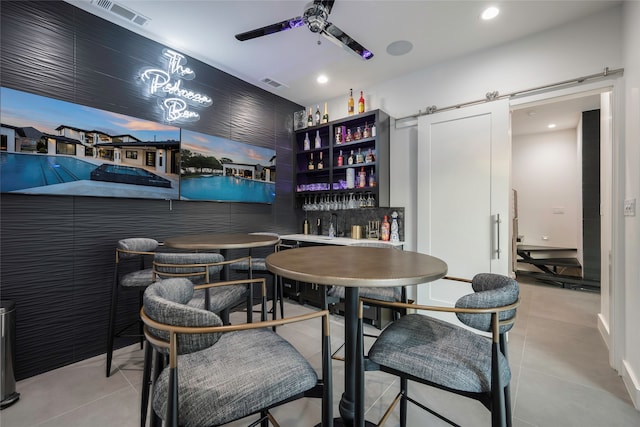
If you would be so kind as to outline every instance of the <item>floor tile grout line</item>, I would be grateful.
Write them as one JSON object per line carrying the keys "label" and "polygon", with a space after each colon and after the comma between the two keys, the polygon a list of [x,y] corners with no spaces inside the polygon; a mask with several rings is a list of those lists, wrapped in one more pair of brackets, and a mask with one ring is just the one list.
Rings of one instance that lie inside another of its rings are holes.
{"label": "floor tile grout line", "polygon": [[628,403],[621,398],[602,387],[594,387],[586,384],[580,383],[570,379],[561,377],[541,370],[529,367],[522,366],[520,370],[521,374],[523,369],[536,373],[544,375],[548,377],[553,378],[560,381],[587,389],[592,391],[599,392],[609,395],[616,399],[621,401],[626,404]]}
{"label": "floor tile grout line", "polygon": [[80,409],[109,397],[127,390],[128,389],[132,388],[134,392],[138,392],[130,384],[127,386],[109,393],[73,408],[51,417],[38,423],[33,425],[33,427],[37,427],[54,420],[74,412]]}

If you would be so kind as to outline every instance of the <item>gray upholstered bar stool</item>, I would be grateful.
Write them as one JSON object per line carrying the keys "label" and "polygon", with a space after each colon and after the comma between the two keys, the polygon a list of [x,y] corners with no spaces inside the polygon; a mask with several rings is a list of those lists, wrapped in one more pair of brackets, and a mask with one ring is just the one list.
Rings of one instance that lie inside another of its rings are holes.
{"label": "gray upholstered bar stool", "polygon": [[[153,403],[154,419],[161,417],[167,426],[217,426],[255,414],[260,418],[250,425],[279,425],[268,411],[275,407],[303,397],[322,398],[322,425],[330,425],[332,418],[332,393],[329,322],[327,310],[274,321],[249,323],[223,327],[221,319],[212,312],[192,307],[188,304],[193,298],[194,287],[188,280],[176,278],[160,281],[149,287],[144,296],[144,305],[141,316],[146,325],[145,333],[155,352],[169,354],[169,364],[154,381]],[[322,351],[321,377],[304,357],[287,341],[268,328],[276,324],[283,324],[322,318],[322,327],[318,329]],[[264,278],[251,280],[262,281],[264,290]],[[212,285],[201,285],[197,289]]]}
{"label": "gray upholstered bar stool", "polygon": [[[114,343],[115,338],[138,336],[142,345],[143,335],[142,324],[139,320],[116,331],[118,300],[121,291],[137,291],[139,295],[139,306],[142,307],[142,298],[144,290],[153,282],[152,268],[147,268],[145,261],[153,257],[160,243],[156,240],[149,238],[126,238],[118,241],[115,252],[115,261],[114,276],[112,284],[106,363],[106,376],[110,377]],[[134,264],[137,269],[124,273],[120,270],[124,262]],[[138,326],[137,334],[126,333],[137,324]]]}
{"label": "gray upholstered bar stool", "polygon": [[[282,279],[276,275],[272,274],[266,267],[265,258],[252,256],[250,266],[248,260],[241,260],[230,265],[230,268],[236,272],[248,274],[248,278],[252,278],[254,274],[270,276],[273,280],[272,295],[272,315],[273,319],[277,319],[277,306],[279,302],[280,313],[280,317],[284,319],[284,300]],[[284,244],[278,241],[273,250],[277,251],[296,247],[297,245]],[[255,232],[249,234],[267,235],[279,237],[278,233],[264,232]]]}
{"label": "gray upholstered bar stool", "polygon": [[[153,281],[163,281],[164,286],[174,285],[179,287],[186,283],[193,287],[199,285],[209,285],[204,288],[190,291],[190,300],[184,302],[189,308],[209,311],[220,317],[224,325],[230,324],[230,309],[245,303],[247,312],[251,312],[253,307],[253,284],[251,280],[222,282],[215,279],[224,267],[236,262],[246,262],[251,266],[251,258],[247,257],[230,260],[226,260],[221,254],[205,252],[196,253],[190,252],[162,252],[156,254],[153,261]],[[141,395],[141,426],[145,426],[149,396],[149,388],[165,364],[162,352],[156,352],[153,363],[151,348],[148,344],[145,350],[143,369],[143,387]],[[266,302],[263,295],[262,306],[262,311],[266,313]],[[150,372],[154,365],[154,374]]]}
{"label": "gray upholstered bar stool", "polygon": [[[409,380],[417,382],[462,396],[477,400],[491,411],[491,427],[507,427],[512,425],[509,385],[511,374],[508,360],[506,334],[513,326],[519,301],[519,284],[509,277],[490,273],[479,273],[470,281],[473,292],[459,298],[453,307],[414,305],[405,305],[416,310],[435,311],[454,313],[463,324],[478,331],[490,333],[490,337],[483,336],[469,329],[420,313],[408,314],[395,321],[382,332],[368,352],[367,370],[379,370],[398,376],[400,380],[400,391],[377,425],[383,425],[396,404],[400,402],[400,426],[407,426],[407,403],[410,402],[453,426],[458,424],[409,396]],[[450,280],[468,281],[463,279],[444,277]],[[393,306],[403,305],[399,303],[389,303]],[[363,297],[361,303],[370,301]],[[361,341],[358,347],[363,348]]]}
{"label": "gray upholstered bar stool", "polygon": [[[162,279],[182,277],[189,279],[194,285],[214,283],[217,276],[225,266],[237,262],[246,262],[251,266],[251,257],[245,257],[227,261],[220,253],[183,253],[163,252],[155,255],[153,263],[153,273],[154,281]],[[229,313],[232,308],[246,302],[246,309],[252,311],[253,297],[252,287],[244,283],[240,284],[216,287],[196,291],[189,305],[194,307],[206,309],[219,315],[225,324],[229,324]]]}

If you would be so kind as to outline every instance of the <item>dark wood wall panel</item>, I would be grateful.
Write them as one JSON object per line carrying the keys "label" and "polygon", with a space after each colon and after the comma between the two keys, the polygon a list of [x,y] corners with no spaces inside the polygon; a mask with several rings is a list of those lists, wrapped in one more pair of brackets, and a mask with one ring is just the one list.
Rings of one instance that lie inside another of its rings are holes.
{"label": "dark wood wall panel", "polygon": [[[57,8],[55,2],[43,2],[36,7],[28,2],[3,2],[0,11],[2,15],[2,25],[0,31],[2,46],[2,58],[1,77],[2,85],[34,93],[44,91],[53,97],[72,101],[74,92],[74,71],[75,65],[73,24],[64,15],[64,11]],[[5,19],[5,11],[10,11],[11,19]],[[57,60],[57,58],[67,58],[63,61]],[[52,26],[50,22],[57,22]]]}
{"label": "dark wood wall panel", "polygon": [[74,278],[73,227],[74,221],[72,199],[43,197],[39,198],[20,197],[13,199],[18,203],[12,203],[3,197],[1,201],[1,231],[2,235],[1,258],[1,298],[16,301],[16,319],[17,373],[38,371],[44,353],[52,365],[61,365],[72,358],[73,331]]}
{"label": "dark wood wall panel", "polygon": [[[0,276],[1,298],[16,301],[16,378],[22,379],[105,352],[115,244],[121,238],[141,236],[151,237],[161,241],[173,235],[209,232],[237,232],[270,231],[282,233],[298,230],[292,191],[292,113],[303,108],[192,58],[187,63],[196,73],[196,79],[189,82],[190,87],[212,96],[214,105],[199,111],[202,119],[181,128],[275,149],[277,157],[276,199],[273,205],[233,203],[170,201],[162,200],[2,194],[0,201]],[[164,46],[121,28],[61,1],[3,1],[1,12],[0,84],[6,87],[157,122],[164,120],[154,104],[142,96],[135,74],[144,66],[160,66],[159,59]],[[131,295],[119,306],[119,327],[138,317],[137,295]]]}

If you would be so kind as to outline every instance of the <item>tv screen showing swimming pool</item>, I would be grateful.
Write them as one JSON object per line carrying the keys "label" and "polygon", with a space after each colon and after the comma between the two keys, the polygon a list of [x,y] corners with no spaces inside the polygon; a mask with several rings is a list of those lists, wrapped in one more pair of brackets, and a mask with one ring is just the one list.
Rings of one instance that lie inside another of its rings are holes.
{"label": "tv screen showing swimming pool", "polygon": [[183,130],[181,138],[180,200],[205,200],[262,203],[273,203],[275,196],[275,150],[256,146],[240,142],[191,131]]}
{"label": "tv screen showing swimming pool", "polygon": [[0,187],[2,192],[33,194],[168,199],[179,199],[179,184],[180,128],[35,95],[2,87],[0,91],[1,109]]}

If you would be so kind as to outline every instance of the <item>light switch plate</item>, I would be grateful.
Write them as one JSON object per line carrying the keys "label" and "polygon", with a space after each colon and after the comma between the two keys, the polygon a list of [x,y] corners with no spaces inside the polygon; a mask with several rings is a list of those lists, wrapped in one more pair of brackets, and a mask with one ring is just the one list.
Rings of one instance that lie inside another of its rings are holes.
{"label": "light switch plate", "polygon": [[636,214],[636,199],[628,199],[624,201],[624,216],[635,216]]}

